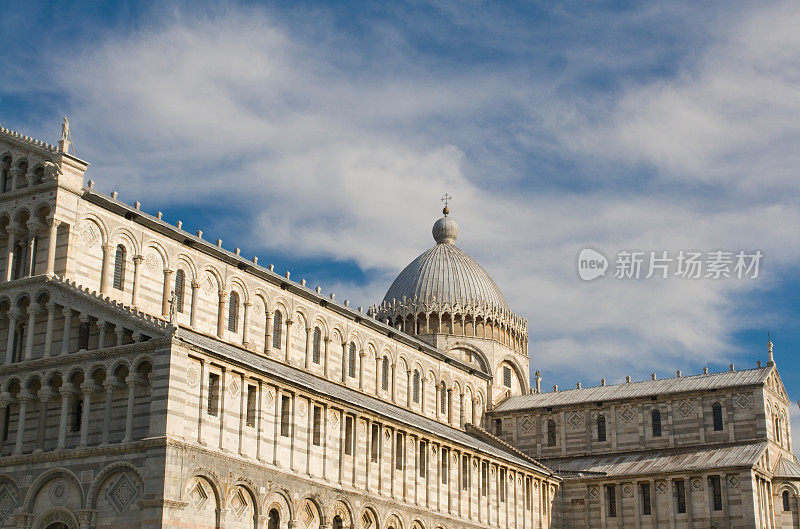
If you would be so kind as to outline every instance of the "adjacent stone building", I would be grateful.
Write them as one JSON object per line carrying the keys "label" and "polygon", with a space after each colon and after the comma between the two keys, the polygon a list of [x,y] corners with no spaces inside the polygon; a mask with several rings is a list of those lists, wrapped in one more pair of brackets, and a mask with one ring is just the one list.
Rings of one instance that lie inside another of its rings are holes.
{"label": "adjacent stone building", "polygon": [[57,147],[0,127],[0,318],[0,501],[0,527],[59,529],[115,527],[322,529],[400,529],[601,527],[797,527],[799,467],[791,451],[787,398],[773,361],[758,369],[549,393],[530,387],[527,322],[511,311],[497,285],[473,259],[455,245],[459,228],[448,212],[433,225],[435,245],[411,263],[393,283],[381,303],[365,311],[240,255],[183,228],[97,191],[83,178],[88,164],[71,154],[67,120]]}

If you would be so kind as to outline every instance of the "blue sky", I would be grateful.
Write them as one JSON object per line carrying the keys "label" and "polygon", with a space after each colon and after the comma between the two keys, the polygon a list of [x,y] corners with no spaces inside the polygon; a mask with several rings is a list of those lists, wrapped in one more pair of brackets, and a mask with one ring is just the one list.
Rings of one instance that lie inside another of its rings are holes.
{"label": "blue sky", "polygon": [[[70,118],[77,155],[93,163],[87,175],[103,191],[119,190],[120,198],[176,222],[259,258],[359,305],[376,304],[401,268],[433,243],[430,234],[444,191],[453,195],[452,212],[462,229],[458,244],[476,258],[497,281],[514,310],[528,318],[534,368],[543,372],[545,386],[597,385],[602,376],[611,381],[696,372],[766,362],[766,333],[772,332],[778,366],[791,397],[800,398],[798,263],[800,132],[800,7],[790,2],[558,2],[415,1],[403,2],[148,3],[144,2],[2,3],[0,13],[4,50],[0,57],[0,122],[5,126],[54,143],[62,114]],[[612,258],[619,251],[761,251],[764,256],[757,279],[579,280],[575,269],[577,253],[588,246]]]}

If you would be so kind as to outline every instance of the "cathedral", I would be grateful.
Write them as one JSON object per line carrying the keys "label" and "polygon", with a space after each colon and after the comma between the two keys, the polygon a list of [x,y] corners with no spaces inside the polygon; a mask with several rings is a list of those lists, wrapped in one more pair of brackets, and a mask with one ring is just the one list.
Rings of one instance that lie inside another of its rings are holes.
{"label": "cathedral", "polygon": [[246,257],[180,226],[96,190],[84,174],[89,164],[75,156],[66,119],[56,146],[0,126],[0,345],[0,516],[0,528],[40,529],[149,528],[192,529],[403,529],[688,528],[767,529],[800,528],[800,465],[792,452],[788,399],[769,344],[764,365],[658,379],[543,391],[538,371],[531,379],[527,321],[510,308],[496,282],[457,244],[459,229],[447,206],[433,226],[433,246],[409,264],[390,285],[383,300],[366,310]]}

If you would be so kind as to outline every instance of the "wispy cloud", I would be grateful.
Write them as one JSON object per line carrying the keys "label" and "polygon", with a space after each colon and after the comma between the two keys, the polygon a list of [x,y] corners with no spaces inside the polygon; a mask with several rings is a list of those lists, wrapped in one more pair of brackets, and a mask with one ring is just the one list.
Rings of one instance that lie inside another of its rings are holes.
{"label": "wispy cloud", "polygon": [[[481,60],[459,65],[410,44],[403,30],[377,23],[365,41],[343,33],[325,12],[311,12],[302,31],[266,10],[230,8],[202,17],[166,16],[158,25],[94,42],[70,59],[81,69],[52,69],[53,82],[69,94],[75,131],[100,188],[123,187],[123,195],[158,205],[190,204],[213,210],[242,247],[307,258],[352,262],[367,273],[367,281],[354,286],[344,277],[330,281],[359,304],[377,303],[398,269],[431,244],[430,230],[444,190],[456,196],[453,211],[463,230],[459,244],[476,257],[495,278],[516,311],[528,317],[534,363],[555,379],[585,379],[672,370],[737,357],[730,336],[743,326],[759,326],[763,317],[733,304],[742,293],[774,286],[800,254],[800,217],[791,190],[796,188],[798,103],[796,81],[797,26],[800,10],[788,4],[755,10],[695,38],[696,49],[655,76],[621,75],[628,80],[611,88],[604,85],[607,68],[637,71],[666,53],[656,43],[606,51],[580,35],[560,53],[544,60],[532,54],[547,47],[547,39],[515,24],[502,26],[502,13],[479,18],[466,6],[444,3],[435,8],[459,29],[440,38],[449,46],[463,45],[473,32],[494,35]],[[756,281],[580,281],[574,271],[576,254],[587,245],[612,254],[618,250],[761,249],[766,256],[762,278]],[[584,27],[607,24],[624,31],[647,33],[641,21],[672,20],[696,28],[687,12],[662,6],[641,12],[583,18],[567,11],[556,15]]]}

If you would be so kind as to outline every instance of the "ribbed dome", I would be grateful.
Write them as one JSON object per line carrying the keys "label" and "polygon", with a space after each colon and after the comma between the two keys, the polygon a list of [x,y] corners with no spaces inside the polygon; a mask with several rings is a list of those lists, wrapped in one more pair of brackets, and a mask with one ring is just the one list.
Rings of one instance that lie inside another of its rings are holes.
{"label": "ribbed dome", "polygon": [[509,308],[499,288],[483,268],[467,254],[453,244],[458,234],[458,225],[451,217],[442,217],[434,224],[433,233],[437,245],[423,253],[408,265],[398,276],[387,291],[384,300],[388,305],[398,302],[433,301],[438,305],[454,304],[483,306],[489,308]]}

